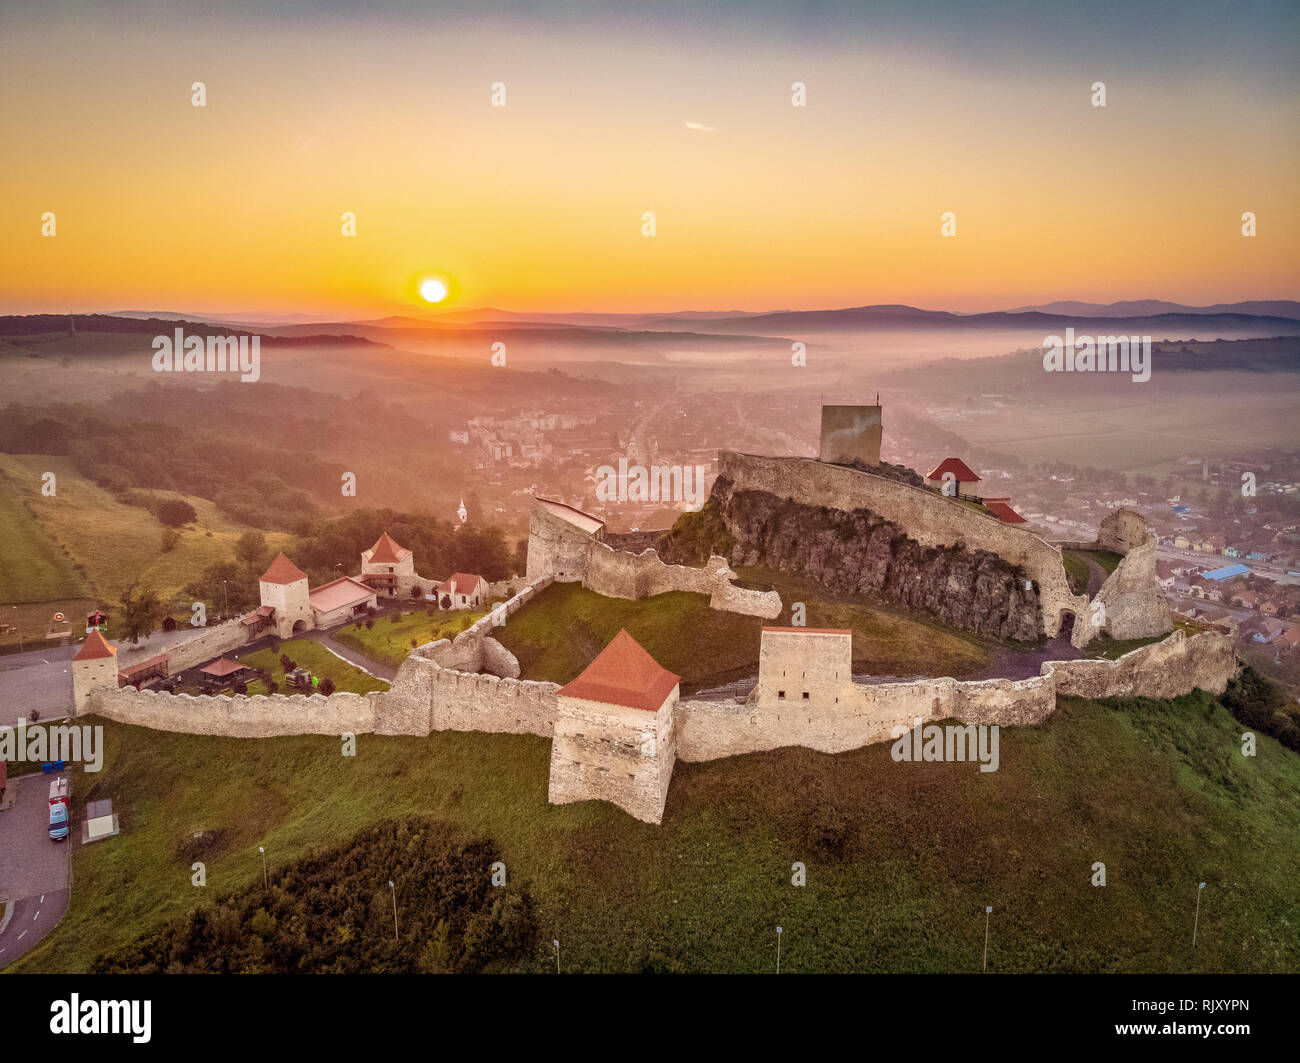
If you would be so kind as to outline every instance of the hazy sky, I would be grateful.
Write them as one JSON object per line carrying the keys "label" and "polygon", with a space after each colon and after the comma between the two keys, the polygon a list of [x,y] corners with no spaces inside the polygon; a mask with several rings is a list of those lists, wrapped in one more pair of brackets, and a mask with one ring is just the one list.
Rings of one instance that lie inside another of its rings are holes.
{"label": "hazy sky", "polygon": [[[1300,4],[1026,4],[639,4],[371,4],[360,14],[344,4],[242,4],[0,4],[0,311],[152,310],[383,313],[417,310],[419,279],[438,274],[453,286],[448,309],[490,305],[520,310],[776,309],[899,303],[959,310],[996,309],[1055,299],[1164,298],[1195,303],[1298,296],[1300,283]],[[1240,216],[1255,211],[1259,236],[1242,238]],[[940,236],[942,212],[956,213],[957,236]],[[1091,106],[1092,82],[1106,83],[1107,107]],[[341,236],[342,212],[356,212],[357,236]],[[207,107],[191,106],[194,81],[206,83]],[[57,236],[41,237],[44,211],[56,213]],[[805,82],[807,107],[791,106],[793,82]],[[506,84],[506,107],[491,106],[492,83]],[[657,235],[641,235],[645,211],[655,213]]]}

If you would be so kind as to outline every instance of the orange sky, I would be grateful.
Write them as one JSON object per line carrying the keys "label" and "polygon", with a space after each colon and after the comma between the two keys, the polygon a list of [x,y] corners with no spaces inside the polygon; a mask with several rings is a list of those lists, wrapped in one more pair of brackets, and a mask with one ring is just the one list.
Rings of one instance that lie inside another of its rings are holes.
{"label": "orange sky", "polygon": [[[0,172],[0,312],[133,309],[378,314],[416,310],[418,278],[435,272],[454,285],[447,307],[604,311],[809,308],[891,302],[955,310],[997,309],[1056,299],[1164,298],[1193,303],[1296,297],[1300,275],[1300,193],[1295,70],[1285,82],[1172,58],[1100,64],[1069,49],[990,52],[895,25],[888,34],[729,37],[722,26],[690,35],[569,24],[555,29],[510,18],[413,27],[397,20],[171,25],[92,17],[47,24],[10,16],[0,77],[2,142],[10,148]],[[1090,106],[1089,84],[1107,80],[1108,107]],[[790,106],[792,81],[808,83],[808,107]],[[1240,236],[1242,211],[1258,213],[1258,237]],[[940,237],[941,212],[957,213],[957,237]],[[490,107],[491,82],[506,82],[507,107]],[[190,84],[206,82],[208,107],[191,107]],[[357,213],[357,237],[340,236],[341,212]],[[42,211],[57,213],[57,237],[40,236]],[[656,213],[657,236],[641,236],[642,212]]]}

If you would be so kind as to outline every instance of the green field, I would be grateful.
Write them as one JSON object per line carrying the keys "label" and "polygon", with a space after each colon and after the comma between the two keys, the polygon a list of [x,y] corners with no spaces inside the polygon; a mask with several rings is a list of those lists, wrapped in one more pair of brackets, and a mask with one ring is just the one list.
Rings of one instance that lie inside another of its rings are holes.
{"label": "green field", "polygon": [[402,616],[394,622],[388,617],[376,618],[372,628],[350,624],[335,630],[332,635],[335,640],[378,662],[395,668],[400,666],[413,648],[412,639],[417,646],[445,638],[451,638],[463,631],[484,615],[485,611],[460,610],[451,613],[434,610],[431,615],[422,609]]}
{"label": "green field", "polygon": [[791,577],[753,568],[740,573],[746,580],[777,583],[786,609],[773,621],[710,609],[705,595],[673,591],[637,601],[603,597],[575,583],[554,583],[522,608],[493,635],[519,659],[522,678],[564,683],[575,677],[623,627],[662,665],[681,676],[683,693],[755,675],[762,626],[789,624],[790,602],[801,601],[806,605],[806,626],[852,629],[854,667],[878,674],[913,674],[920,659],[936,674],[962,676],[985,667],[990,657],[979,643],[934,624],[885,612],[854,601],[834,601],[823,589]]}
{"label": "green field", "polygon": [[[328,677],[334,681],[336,691],[362,694],[390,688],[386,681],[372,677],[334,654],[317,642],[302,639],[286,641],[280,644],[279,653],[266,649],[244,655],[238,660],[249,667],[267,670],[282,694],[294,693],[284,682],[284,672],[279,659],[281,654],[286,655],[299,666],[322,678]],[[268,693],[265,684],[258,680],[248,684],[247,696]]]}
{"label": "green field", "polygon": [[[198,514],[198,521],[182,531],[179,543],[169,552],[162,551],[162,525],[146,508],[119,503],[109,492],[81,477],[65,459],[45,456],[0,454],[1,494],[29,502],[28,524],[83,571],[91,596],[111,611],[122,592],[137,583],[158,593],[165,602],[210,565],[233,560],[236,540],[248,528],[223,517],[209,501],[193,496],[184,496]],[[35,531],[10,536],[8,521],[0,535],[0,572],[21,570],[26,563],[25,542]],[[270,552],[291,546],[292,537],[282,533],[265,533]],[[41,496],[41,474],[47,470],[56,474],[56,496]],[[76,597],[78,592],[65,590],[55,597]]]}
{"label": "green field", "polygon": [[[988,961],[993,972],[1283,972],[1300,968],[1300,758],[1262,735],[1255,759],[1240,756],[1240,725],[1211,697],[1198,694],[1170,702],[1066,700],[1044,726],[1001,729],[1000,770],[983,774],[967,763],[896,763],[886,743],[834,756],[790,749],[676,767],[662,827],[644,824],[601,802],[549,807],[546,797],[550,742],[534,736],[441,732],[424,739],[360,735],[355,757],[342,757],[335,737],[244,740],[156,732],[105,722],[105,770],[73,779],[75,817],[89,799],[112,798],[122,835],[74,852],[72,906],[54,934],[15,966],[22,971],[84,971],[96,955],[261,876],[258,845],[276,867],[380,820],[421,813],[495,840],[513,882],[534,894],[543,947],[521,970],[552,970],[551,937],[563,940],[566,971],[771,971],[775,925],[784,926],[783,971],[980,971],[985,905],[994,906]],[[1205,881],[1196,949],[1190,944],[1199,881]],[[205,861],[209,885],[191,886],[192,861]],[[790,885],[794,861],[807,864],[807,886]],[[1106,864],[1106,886],[1091,885],[1096,861]]]}

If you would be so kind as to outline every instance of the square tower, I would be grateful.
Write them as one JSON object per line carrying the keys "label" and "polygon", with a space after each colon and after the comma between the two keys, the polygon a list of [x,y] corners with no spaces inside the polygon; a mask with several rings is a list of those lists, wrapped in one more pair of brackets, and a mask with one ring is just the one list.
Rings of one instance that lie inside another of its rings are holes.
{"label": "square tower", "polygon": [[294,633],[312,629],[314,625],[314,617],[311,609],[307,576],[281,551],[258,581],[261,606],[275,609],[272,621],[277,637],[284,639],[290,638]]}
{"label": "square tower", "polygon": [[878,405],[823,405],[821,409],[821,428],[819,461],[833,463],[849,463],[858,460],[870,465],[879,465],[882,437],[882,407]]}

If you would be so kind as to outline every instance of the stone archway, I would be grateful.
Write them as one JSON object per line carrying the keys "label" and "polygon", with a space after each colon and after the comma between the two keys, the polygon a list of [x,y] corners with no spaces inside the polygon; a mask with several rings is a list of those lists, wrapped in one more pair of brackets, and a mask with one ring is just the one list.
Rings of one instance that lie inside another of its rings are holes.
{"label": "stone archway", "polygon": [[292,634],[298,634],[307,630],[306,621],[301,619],[294,623],[292,630]]}

